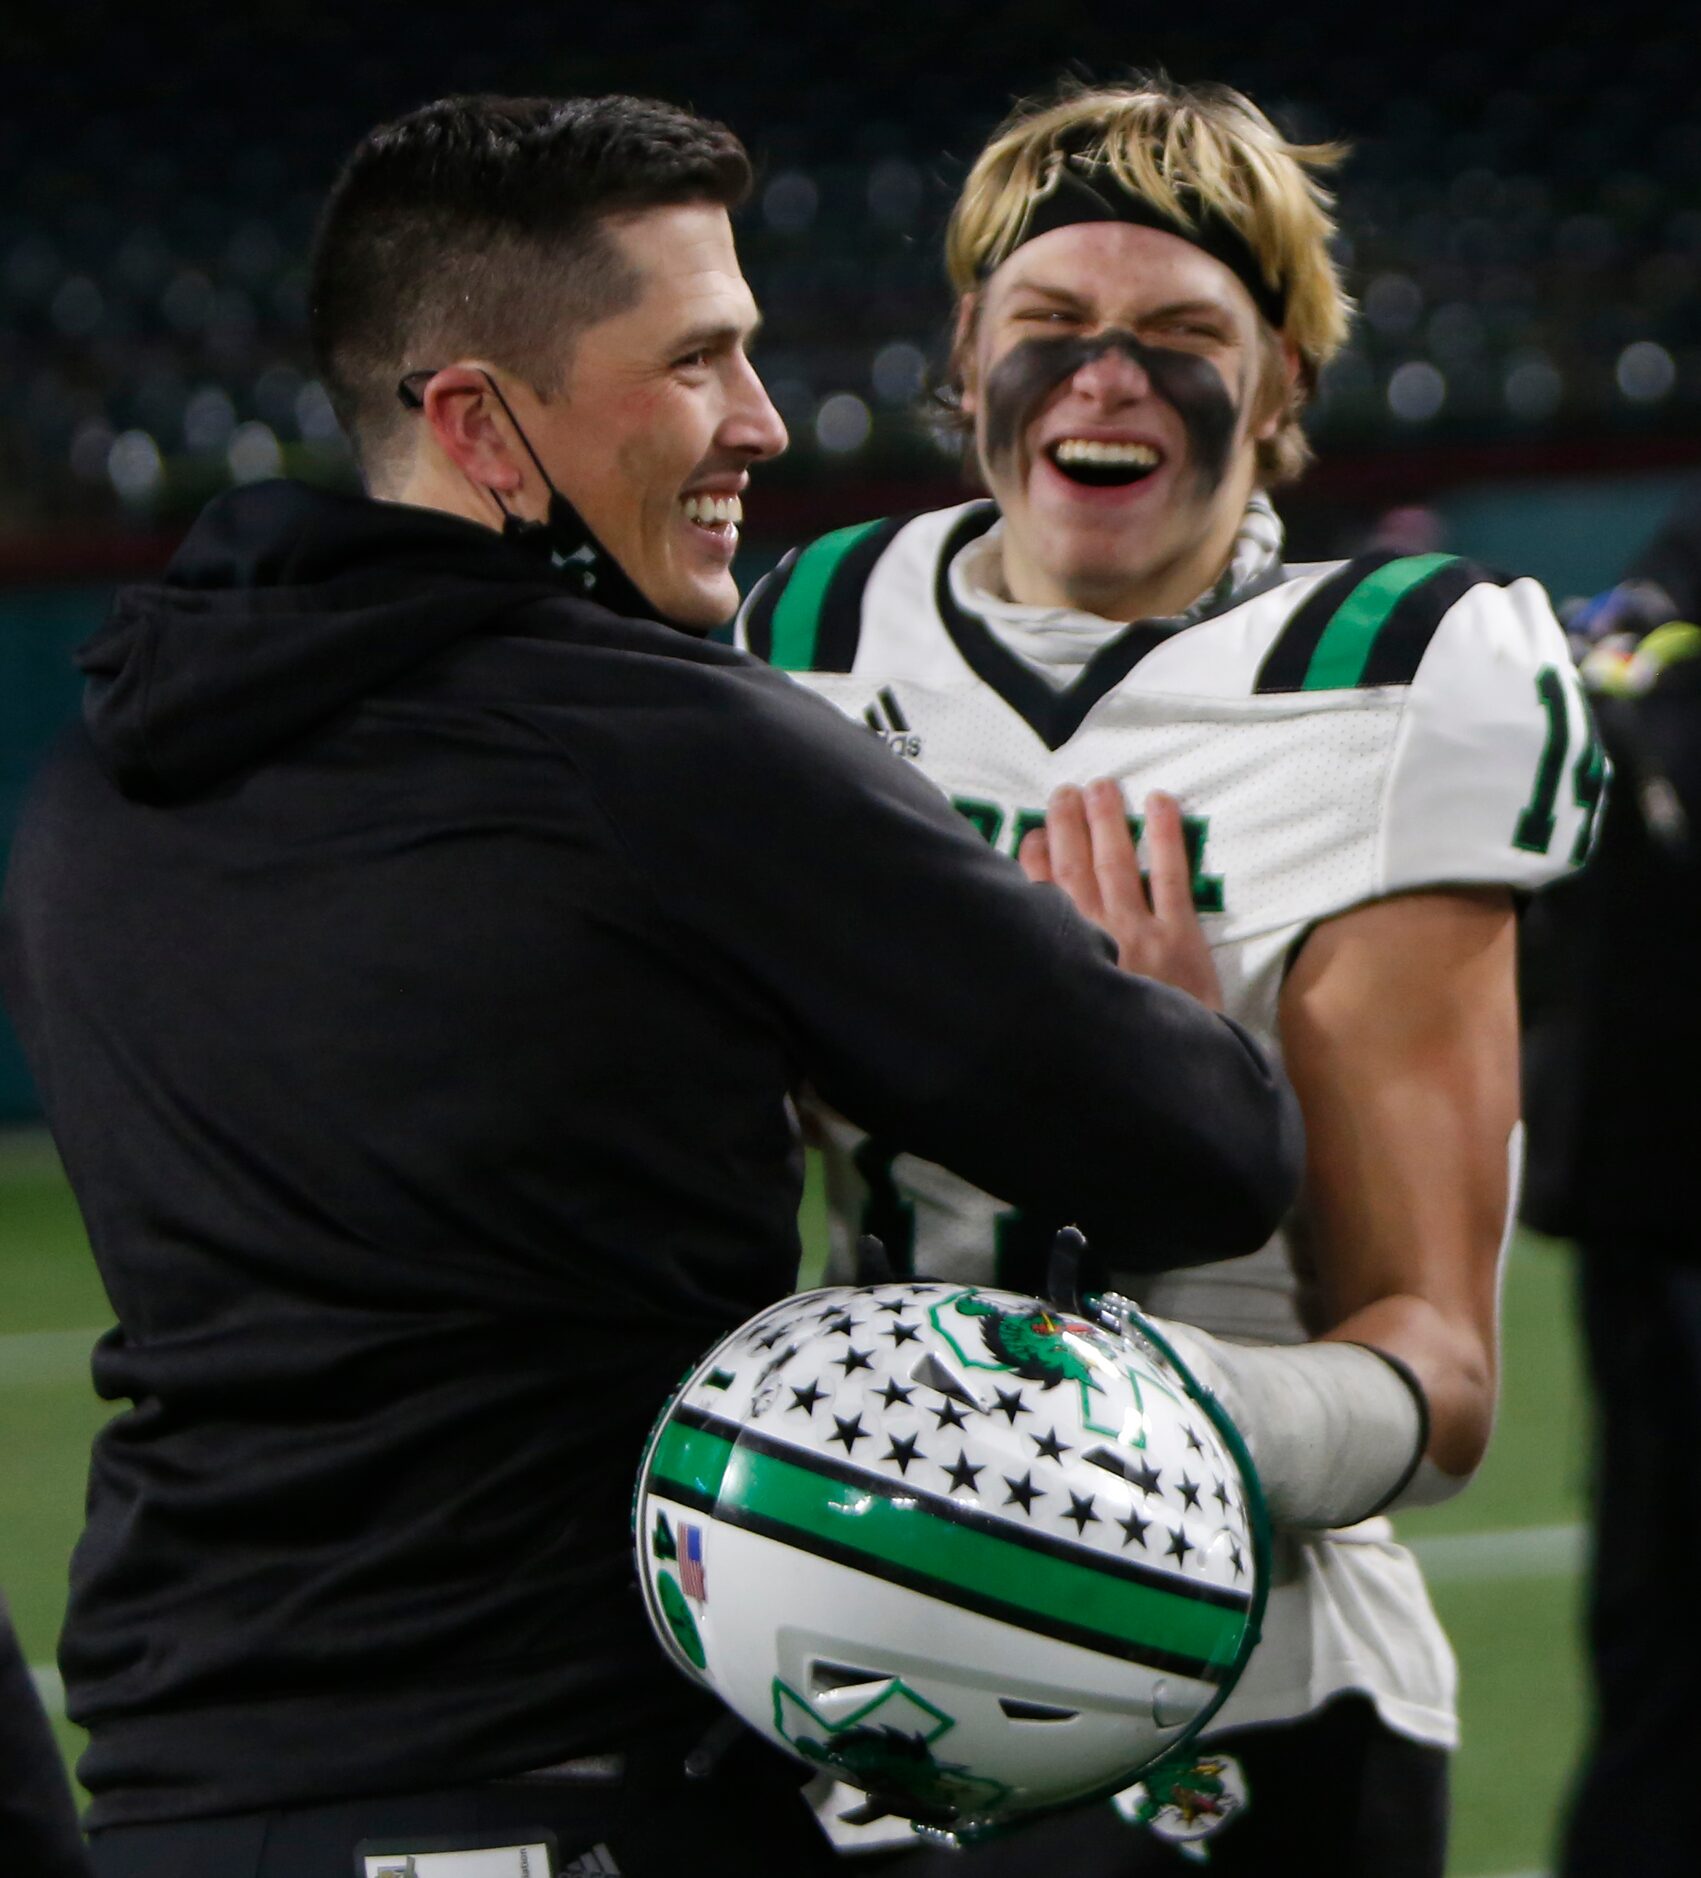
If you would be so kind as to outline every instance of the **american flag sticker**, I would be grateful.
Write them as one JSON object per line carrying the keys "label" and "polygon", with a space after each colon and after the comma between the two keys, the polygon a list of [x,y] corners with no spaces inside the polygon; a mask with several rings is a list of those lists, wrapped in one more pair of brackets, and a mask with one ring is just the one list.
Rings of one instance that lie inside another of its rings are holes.
{"label": "american flag sticker", "polygon": [[680,1524],[680,1545],[679,1568],[682,1587],[688,1597],[700,1604],[706,1603],[707,1597],[702,1545],[703,1537],[702,1529],[683,1520]]}

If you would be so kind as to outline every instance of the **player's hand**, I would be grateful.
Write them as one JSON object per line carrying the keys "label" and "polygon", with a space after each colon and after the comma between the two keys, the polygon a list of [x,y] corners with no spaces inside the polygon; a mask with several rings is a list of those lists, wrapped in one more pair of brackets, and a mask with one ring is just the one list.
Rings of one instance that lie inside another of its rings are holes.
{"label": "player's hand", "polygon": [[1149,863],[1149,883],[1143,882],[1120,786],[1112,779],[1098,779],[1084,789],[1062,786],[1050,797],[1045,828],[1032,831],[1022,843],[1018,858],[1029,879],[1062,887],[1080,912],[1113,937],[1122,969],[1153,978],[1187,992],[1213,1010],[1222,1010],[1221,988],[1192,898],[1192,868],[1184,840],[1179,806],[1173,797],[1154,791],[1145,801],[1144,837]]}

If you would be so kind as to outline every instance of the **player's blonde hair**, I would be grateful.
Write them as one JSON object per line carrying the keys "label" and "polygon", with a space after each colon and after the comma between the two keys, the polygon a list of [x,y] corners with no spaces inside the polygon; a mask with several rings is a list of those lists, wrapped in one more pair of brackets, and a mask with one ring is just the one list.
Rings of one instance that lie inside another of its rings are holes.
{"label": "player's blonde hair", "polygon": [[[1333,195],[1320,179],[1347,153],[1344,143],[1290,143],[1249,99],[1225,85],[1181,86],[1156,73],[1121,84],[1089,87],[1068,80],[1051,99],[1020,105],[978,156],[950,217],[945,258],[953,289],[966,300],[1019,244],[1031,210],[1050,185],[1052,167],[1063,152],[1107,167],[1124,190],[1139,195],[1184,229],[1196,229],[1202,215],[1219,217],[1245,239],[1268,283],[1286,294],[1282,335],[1296,351],[1300,368],[1275,435],[1258,445],[1258,471],[1264,487],[1297,477],[1312,454],[1298,419],[1323,367],[1345,341],[1353,310],[1331,253]],[[972,319],[961,323],[945,395],[959,389]],[[1271,346],[1265,377],[1268,387],[1278,355]]]}

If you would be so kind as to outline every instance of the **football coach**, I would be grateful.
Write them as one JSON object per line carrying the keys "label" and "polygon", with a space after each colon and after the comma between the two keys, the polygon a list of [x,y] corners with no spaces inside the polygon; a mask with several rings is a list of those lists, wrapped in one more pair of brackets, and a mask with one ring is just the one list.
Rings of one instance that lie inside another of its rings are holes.
{"label": "football coach", "polygon": [[751,182],[746,152],[726,129],[650,100],[459,98],[429,105],[365,138],[331,192],[313,263],[314,341],[368,492],[334,495],[279,481],[236,489],[206,509],[158,585],[127,590],[82,654],[86,710],[39,775],[17,839],[0,937],[4,984],[118,1320],[93,1354],[97,1393],[121,1406],[97,1438],[61,1656],[100,1878],[502,1878],[558,1872],[799,1874],[831,1865],[787,1766],[729,1732],[649,1638],[630,1563],[629,1503],[644,1436],[674,1382],[705,1346],[795,1282],[801,1159],[789,1093],[806,1079],[843,1112],[1005,1197],[1148,1249],[1153,1267],[1250,1251],[1268,1236],[1296,1189],[1300,1136],[1291,1094],[1241,1031],[1176,990],[1127,972],[1055,888],[1032,886],[880,742],[777,674],[701,636],[735,609],[731,564],[748,473],[786,440],[746,351],[758,319],[727,217]]}

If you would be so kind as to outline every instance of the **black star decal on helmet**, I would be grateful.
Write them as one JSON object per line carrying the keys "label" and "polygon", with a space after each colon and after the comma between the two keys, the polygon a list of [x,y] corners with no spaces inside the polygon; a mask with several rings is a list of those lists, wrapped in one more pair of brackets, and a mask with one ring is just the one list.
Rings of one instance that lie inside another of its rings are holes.
{"label": "black star decal on helmet", "polygon": [[1149,1461],[1144,1461],[1140,1468],[1129,1475],[1130,1483],[1151,1496],[1159,1492],[1161,1482],[1161,1471],[1155,1468]]}
{"label": "black star decal on helmet", "polygon": [[848,1348],[846,1353],[841,1359],[835,1359],[836,1365],[842,1368],[847,1376],[857,1370],[862,1369],[872,1370],[871,1354],[862,1352],[853,1346]]}
{"label": "black star decal on helmet", "polygon": [[899,1386],[894,1379],[889,1378],[885,1388],[874,1393],[891,1409],[900,1403],[908,1405],[912,1391]]}
{"label": "black star decal on helmet", "polygon": [[848,1418],[833,1416],[836,1432],[828,1440],[841,1442],[848,1454],[853,1451],[855,1443],[859,1440],[867,1437],[867,1431],[863,1428],[860,1415]]}
{"label": "black star decal on helmet", "polygon": [[1184,1432],[1190,1452],[1204,1453],[1203,1444],[1193,1426],[1189,1424]]}
{"label": "black star decal on helmet", "polygon": [[848,1311],[835,1311],[832,1317],[823,1324],[821,1334],[827,1336],[842,1334],[848,1337],[857,1326],[857,1322]]}
{"label": "black star decal on helmet", "polygon": [[782,1324],[767,1335],[754,1340],[756,1348],[766,1351],[770,1350],[783,1339],[787,1332],[790,1324]]}
{"label": "black star decal on helmet", "polygon": [[1244,1574],[1244,1559],[1238,1544],[1231,1540],[1230,1549],[1230,1558],[1237,1579]]}
{"label": "black star decal on helmet", "polygon": [[1055,1429],[1045,1435],[1031,1437],[1035,1442],[1038,1456],[1060,1462],[1072,1450],[1060,1441]]}
{"label": "black star decal on helmet", "polygon": [[887,1299],[878,1304],[876,1308],[880,1311],[897,1317],[901,1316],[908,1307],[904,1301]]}
{"label": "black star decal on helmet", "polygon": [[1179,1489],[1185,1504],[1189,1509],[1198,1510],[1200,1504],[1198,1483],[1184,1475],[1181,1481]]}
{"label": "black star decal on helmet", "polygon": [[1004,1505],[1019,1504],[1024,1514],[1031,1516],[1032,1503],[1039,1497],[1045,1497],[1043,1491],[1033,1486],[1030,1469],[1021,1478],[1005,1477],[1005,1483],[1010,1490]]}
{"label": "black star decal on helmet", "polygon": [[1127,1517],[1117,1522],[1124,1533],[1123,1547],[1131,1542],[1138,1543],[1144,1550],[1145,1542],[1145,1534],[1151,1522],[1131,1511]]}
{"label": "black star decal on helmet", "polygon": [[1229,1510],[1231,1499],[1227,1491],[1225,1482],[1220,1478],[1216,1480],[1212,1497],[1225,1513]]}
{"label": "black star decal on helmet", "polygon": [[912,1435],[903,1438],[893,1437],[891,1445],[883,1460],[894,1463],[902,1474],[907,1475],[907,1466],[917,1458],[917,1448],[919,1437]]}
{"label": "black star decal on helmet", "polygon": [[951,1467],[943,1469],[951,1483],[952,1490],[967,1488],[978,1493],[976,1482],[979,1473],[984,1470],[984,1466],[967,1463],[966,1448]]}
{"label": "black star decal on helmet", "polygon": [[1182,1562],[1190,1551],[1195,1549],[1186,1538],[1184,1528],[1179,1527],[1170,1534],[1167,1554]]}
{"label": "black star decal on helmet", "polygon": [[942,1430],[947,1426],[961,1429],[966,1428],[966,1415],[963,1409],[950,1398],[946,1398],[941,1406],[932,1410],[936,1417],[938,1429]]}
{"label": "black star decal on helmet", "polygon": [[1071,1492],[1069,1497],[1071,1502],[1069,1511],[1063,1516],[1076,1524],[1078,1534],[1084,1531],[1086,1523],[1098,1523],[1099,1517],[1094,1510],[1096,1495],[1081,1495]]}
{"label": "black star decal on helmet", "polygon": [[894,1346],[919,1339],[921,1326],[895,1321],[888,1328],[887,1333]]}
{"label": "black star decal on helmet", "polygon": [[800,1388],[793,1386],[791,1391],[795,1400],[788,1407],[788,1411],[802,1408],[806,1413],[811,1413],[816,1403],[827,1393],[820,1389],[814,1380]]}
{"label": "black star decal on helmet", "polygon": [[998,1411],[1006,1414],[1008,1420],[1012,1425],[1020,1414],[1031,1412],[1025,1403],[1019,1389],[1007,1390],[996,1389]]}

